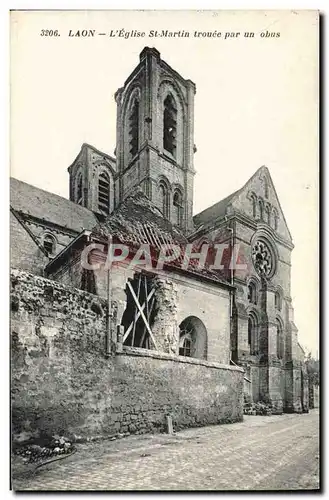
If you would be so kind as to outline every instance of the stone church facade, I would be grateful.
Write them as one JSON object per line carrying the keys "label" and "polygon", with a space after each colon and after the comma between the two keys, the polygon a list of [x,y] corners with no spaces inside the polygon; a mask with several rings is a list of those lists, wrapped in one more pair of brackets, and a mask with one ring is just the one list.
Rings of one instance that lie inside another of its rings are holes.
{"label": "stone church facade", "polygon": [[[200,360],[204,363],[218,363],[230,370],[244,371],[244,392],[249,393],[254,401],[267,401],[276,413],[308,411],[307,379],[294,322],[291,294],[291,255],[293,244],[268,168],[262,166],[241,189],[193,217],[194,154],[196,150],[193,133],[195,84],[185,79],[165,62],[155,48],[144,47],[139,63],[115,95],[117,106],[117,138],[114,158],[85,143],[69,168],[70,200],[31,186],[15,179],[11,180],[11,259],[13,268],[63,286],[80,290],[97,297],[108,307],[104,353],[109,357],[129,347],[138,351],[154,351],[178,358]],[[178,258],[159,271],[132,268],[127,262],[120,262],[109,271],[104,271],[104,256],[108,250],[110,234],[112,243],[127,245],[134,254],[142,244],[152,247],[152,262],[158,258],[160,245],[175,245],[182,248],[192,244],[195,253],[201,253],[204,246],[210,249],[202,270],[192,261],[185,269]],[[220,244],[225,246],[222,269],[214,269],[215,250]],[[94,249],[88,256],[95,265],[87,269],[80,265],[86,247]],[[235,270],[228,265],[235,250],[238,254]]]}

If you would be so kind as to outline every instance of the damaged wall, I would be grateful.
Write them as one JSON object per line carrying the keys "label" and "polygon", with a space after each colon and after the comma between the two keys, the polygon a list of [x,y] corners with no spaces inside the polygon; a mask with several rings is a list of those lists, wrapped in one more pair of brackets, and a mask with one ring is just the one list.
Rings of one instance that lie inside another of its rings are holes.
{"label": "damaged wall", "polygon": [[156,290],[157,312],[152,329],[154,335],[160,345],[162,350],[167,353],[178,354],[179,331],[178,314],[178,289],[177,284],[170,279],[163,276],[159,276],[154,279],[154,285]]}
{"label": "damaged wall", "polygon": [[[189,275],[172,271],[164,271],[155,276],[154,281],[156,287],[157,313],[152,329],[163,351],[169,353],[178,353],[179,326],[186,318],[195,317],[201,321],[206,329],[207,343],[207,354],[206,358],[210,361],[229,365],[230,353],[230,294],[229,290],[217,284]],[[119,265],[112,268],[112,296],[118,307],[118,322],[120,323],[122,315],[126,306],[126,290],[127,280],[132,278],[135,272],[123,265]],[[103,269],[95,272],[97,290],[104,299],[107,295],[108,278]]]}
{"label": "damaged wall", "polygon": [[128,432],[146,432],[163,429],[165,425],[165,416],[171,413],[176,428],[214,423],[238,421],[242,419],[243,373],[241,369],[200,360],[183,359],[173,355],[133,349],[109,359],[105,359],[106,301],[85,292],[67,287],[61,284],[20,271],[12,270],[11,275],[12,290],[11,294],[12,366],[12,413],[13,433],[40,431],[47,433],[60,433],[85,436],[105,436]]}

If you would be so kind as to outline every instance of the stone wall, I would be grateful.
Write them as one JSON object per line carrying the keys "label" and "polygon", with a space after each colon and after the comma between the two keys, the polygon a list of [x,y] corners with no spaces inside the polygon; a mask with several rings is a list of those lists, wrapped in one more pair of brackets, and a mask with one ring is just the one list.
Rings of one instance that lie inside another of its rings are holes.
{"label": "stone wall", "polygon": [[12,402],[12,420],[14,437],[23,432],[52,434],[59,433],[84,437],[107,436],[123,433],[147,432],[165,429],[166,415],[172,415],[175,429],[192,426],[238,421],[242,420],[243,406],[243,371],[239,368],[140,349],[126,348],[123,353],[106,358],[105,354],[107,315],[106,301],[98,297],[22,271],[12,270],[11,274]]}

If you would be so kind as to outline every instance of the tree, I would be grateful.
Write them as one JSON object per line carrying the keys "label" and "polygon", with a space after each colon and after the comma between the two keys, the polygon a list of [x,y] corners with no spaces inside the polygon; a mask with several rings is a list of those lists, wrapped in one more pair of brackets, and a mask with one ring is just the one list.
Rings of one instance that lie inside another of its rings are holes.
{"label": "tree", "polygon": [[319,385],[320,375],[320,362],[319,360],[312,357],[310,352],[309,352],[306,357],[306,362],[305,360],[308,375],[309,379],[309,385]]}

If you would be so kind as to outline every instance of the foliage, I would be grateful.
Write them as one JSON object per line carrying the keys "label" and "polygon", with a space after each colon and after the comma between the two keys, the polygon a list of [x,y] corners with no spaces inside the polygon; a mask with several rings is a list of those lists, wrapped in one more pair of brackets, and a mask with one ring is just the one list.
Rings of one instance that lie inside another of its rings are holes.
{"label": "foliage", "polygon": [[320,375],[320,362],[319,360],[312,357],[310,352],[308,354],[305,361],[307,371],[309,379],[309,385],[319,385]]}

